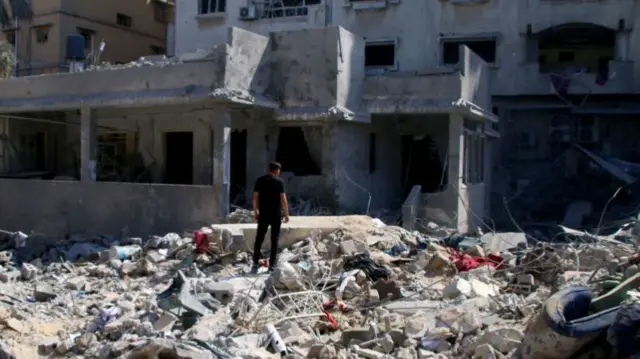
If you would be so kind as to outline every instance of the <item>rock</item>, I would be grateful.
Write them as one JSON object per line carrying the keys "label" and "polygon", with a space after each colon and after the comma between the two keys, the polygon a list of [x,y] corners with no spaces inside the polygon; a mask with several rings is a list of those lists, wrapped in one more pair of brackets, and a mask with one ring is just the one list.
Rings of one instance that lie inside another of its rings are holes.
{"label": "rock", "polygon": [[498,290],[491,285],[482,282],[476,279],[472,279],[469,281],[471,288],[472,294],[476,297],[484,297],[495,296],[498,294]]}
{"label": "rock", "polygon": [[438,274],[443,273],[449,271],[453,264],[447,255],[441,252],[436,252],[432,257],[424,269],[429,273],[434,273]]}
{"label": "rock", "polygon": [[480,246],[478,245],[474,245],[469,247],[464,251],[468,254],[468,255],[476,257],[486,257],[484,249]]}
{"label": "rock", "polygon": [[418,349],[417,354],[418,359],[431,359],[435,358],[436,354],[434,352],[422,349]]}
{"label": "rock", "polygon": [[369,341],[369,340],[373,339],[373,334],[367,326],[367,328],[363,327],[354,328],[346,329],[342,332],[341,342],[347,347],[352,340],[357,340],[363,342]]}
{"label": "rock", "polygon": [[478,312],[465,310],[461,308],[448,308],[441,311],[437,314],[436,319],[440,322],[438,326],[445,326],[449,328],[453,334],[457,335],[458,333],[469,334],[481,328],[482,324],[482,320]]}
{"label": "rock", "polygon": [[396,299],[400,297],[400,287],[395,280],[388,280],[380,279],[373,284],[373,287],[378,293],[379,298],[386,299]]}
{"label": "rock", "polygon": [[394,356],[395,359],[417,359],[418,355],[416,349],[412,347],[403,347],[398,349]]}
{"label": "rock", "polygon": [[518,346],[522,342],[524,335],[522,331],[514,328],[503,327],[501,328],[492,328],[484,332],[482,336],[478,340],[478,344],[487,344],[502,353],[507,353]]}
{"label": "rock", "polygon": [[52,287],[48,285],[43,283],[40,283],[36,285],[34,292],[34,297],[35,301],[40,302],[45,302],[53,299],[57,297],[57,294]]}
{"label": "rock", "polygon": [[462,295],[469,297],[472,293],[472,287],[470,282],[464,279],[458,277],[453,280],[442,292],[443,297],[451,299],[456,298]]}
{"label": "rock", "polygon": [[210,282],[206,284],[204,290],[225,305],[229,304],[233,300],[236,290],[234,284],[228,281],[222,282]]}
{"label": "rock", "polygon": [[369,359],[385,359],[386,355],[386,354],[378,352],[374,350],[369,349],[361,348],[357,346],[354,346],[353,349],[355,353],[362,357]]}
{"label": "rock", "polygon": [[59,342],[58,338],[54,337],[50,337],[43,339],[38,345],[38,353],[41,355],[47,355],[52,354],[55,350]]}
{"label": "rock", "polygon": [[13,254],[11,251],[0,251],[0,264],[5,264],[11,261]]}
{"label": "rock", "polygon": [[71,278],[67,281],[66,286],[67,288],[73,290],[79,290],[83,289],[86,283],[87,282],[85,277],[81,276]]}
{"label": "rock", "polygon": [[178,318],[173,315],[169,313],[165,313],[153,324],[153,328],[155,331],[162,332],[170,332],[173,326],[177,320]]}
{"label": "rock", "polygon": [[369,291],[368,289],[367,302],[370,303],[374,303],[376,304],[380,302],[380,296],[378,291],[374,289],[370,289]]}
{"label": "rock", "polygon": [[473,357],[475,359],[500,359],[504,358],[504,355],[500,353],[500,352],[496,350],[488,344],[482,344],[477,347],[474,352]]}
{"label": "rock", "polygon": [[30,280],[34,278],[38,272],[39,271],[37,267],[31,264],[27,263],[23,263],[21,269],[21,273],[22,279],[26,280]]}

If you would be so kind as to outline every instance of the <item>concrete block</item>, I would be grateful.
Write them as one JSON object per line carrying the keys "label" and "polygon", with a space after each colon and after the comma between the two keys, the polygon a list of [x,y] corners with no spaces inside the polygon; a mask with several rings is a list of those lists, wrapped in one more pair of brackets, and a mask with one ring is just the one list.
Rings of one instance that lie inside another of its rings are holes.
{"label": "concrete block", "polygon": [[57,293],[55,292],[53,288],[48,285],[42,283],[38,283],[34,291],[34,299],[38,302],[43,302],[51,300],[57,297]]}
{"label": "concrete block", "polygon": [[59,341],[57,337],[49,337],[40,341],[38,345],[38,353],[41,355],[48,355],[52,354],[57,346]]}
{"label": "concrete block", "polygon": [[146,256],[146,259],[152,263],[158,263],[163,261],[166,259],[163,255],[156,251],[152,251],[154,250],[150,251],[149,251]]}
{"label": "concrete block", "polygon": [[35,266],[28,263],[23,263],[21,269],[21,273],[22,279],[26,280],[30,280],[34,278],[38,272],[38,268]]}
{"label": "concrete block", "polygon": [[343,331],[341,340],[343,345],[348,346],[352,340],[356,340],[364,342],[374,339],[372,333],[368,327],[359,327],[347,329]]}
{"label": "concrete block", "polygon": [[73,290],[82,290],[87,282],[85,277],[81,276],[76,277],[71,278],[67,281],[66,286],[67,288]]}
{"label": "concrete block", "polygon": [[164,313],[154,324],[154,330],[160,332],[166,332],[170,331],[177,320],[177,317],[169,313]]}
{"label": "concrete block", "polygon": [[236,291],[236,287],[232,283],[228,282],[210,282],[205,285],[205,291],[211,294],[214,298],[218,300],[223,304],[227,304],[231,302],[234,296]]}
{"label": "concrete block", "polygon": [[12,270],[0,273],[0,281],[7,283],[17,281],[22,275],[20,271]]}

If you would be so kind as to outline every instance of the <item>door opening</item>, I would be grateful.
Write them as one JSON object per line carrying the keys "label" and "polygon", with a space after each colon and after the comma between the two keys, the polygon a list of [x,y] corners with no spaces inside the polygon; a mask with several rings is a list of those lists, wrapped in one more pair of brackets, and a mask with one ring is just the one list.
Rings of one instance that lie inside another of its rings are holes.
{"label": "door opening", "polygon": [[230,154],[230,196],[229,200],[231,204],[242,205],[246,202],[246,179],[247,173],[246,169],[247,159],[247,130],[238,131],[236,130],[231,133],[230,145],[231,149]]}
{"label": "door opening", "polygon": [[447,181],[446,174],[435,143],[429,136],[421,136],[405,135],[402,139],[402,163],[403,169],[402,174],[402,178],[404,190],[404,196],[408,195],[414,185],[421,185],[423,193],[430,193],[437,192],[442,190]]}
{"label": "door opening", "polygon": [[193,132],[167,132],[165,135],[165,174],[164,182],[168,184],[193,184]]}

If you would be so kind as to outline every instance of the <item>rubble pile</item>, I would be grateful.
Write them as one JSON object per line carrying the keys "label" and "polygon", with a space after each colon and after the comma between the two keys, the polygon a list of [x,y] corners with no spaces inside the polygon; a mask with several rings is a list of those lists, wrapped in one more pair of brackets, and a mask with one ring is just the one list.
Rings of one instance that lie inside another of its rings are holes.
{"label": "rubble pile", "polygon": [[[372,218],[370,226],[345,226],[330,232],[317,232],[281,250],[274,272],[268,273],[266,259],[257,275],[250,275],[250,254],[227,245],[230,234],[220,225],[185,234],[171,233],[144,239],[85,236],[55,240],[39,234],[0,232],[0,358],[33,358],[49,356],[72,358],[334,358],[402,359],[445,358],[500,358],[513,356],[528,336],[527,329],[552,293],[576,285],[588,285],[599,291],[639,272],[640,260],[632,245],[575,231],[565,244],[535,243],[522,233],[453,234],[441,238],[404,230]],[[229,216],[230,223],[252,223],[251,212],[239,210]],[[627,296],[640,298],[640,293],[629,290]]]}

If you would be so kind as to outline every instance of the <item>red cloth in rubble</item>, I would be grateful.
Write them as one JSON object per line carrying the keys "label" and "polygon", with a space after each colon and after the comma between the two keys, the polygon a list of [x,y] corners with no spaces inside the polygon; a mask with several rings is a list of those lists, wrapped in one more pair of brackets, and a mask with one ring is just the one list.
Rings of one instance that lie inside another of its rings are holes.
{"label": "red cloth in rubble", "polygon": [[497,269],[501,269],[503,265],[504,260],[500,257],[495,255],[490,254],[485,257],[477,257],[471,256],[462,252],[457,252],[449,247],[450,257],[454,263],[458,271],[468,271],[477,268],[481,266],[486,265],[497,267]]}
{"label": "red cloth in rubble", "polygon": [[208,236],[204,233],[200,231],[196,231],[194,234],[194,243],[196,247],[195,252],[199,254],[202,254],[207,252],[209,245],[209,241]]}

